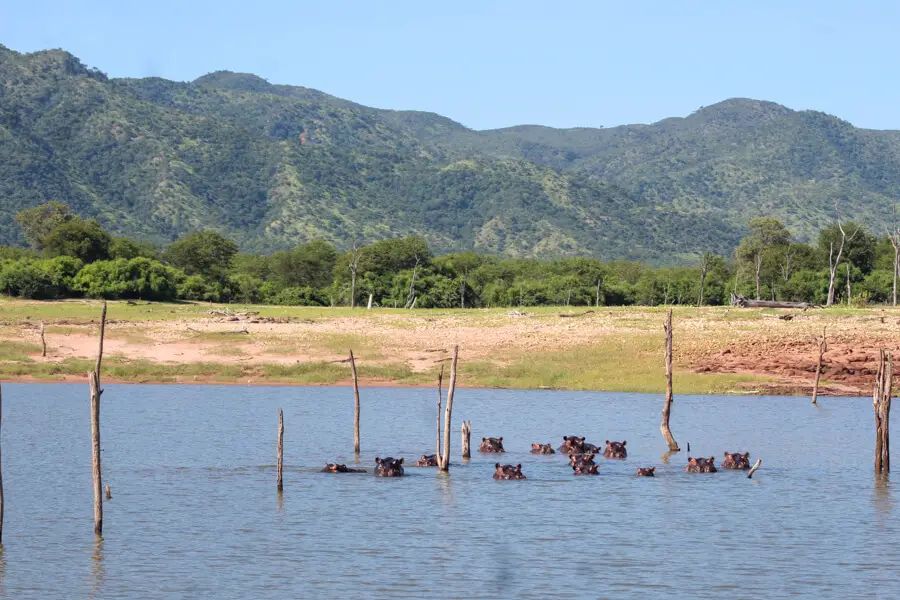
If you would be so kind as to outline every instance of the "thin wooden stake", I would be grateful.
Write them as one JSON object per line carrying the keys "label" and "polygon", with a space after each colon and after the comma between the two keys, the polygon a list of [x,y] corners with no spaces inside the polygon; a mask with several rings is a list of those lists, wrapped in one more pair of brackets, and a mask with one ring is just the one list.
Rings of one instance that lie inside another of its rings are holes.
{"label": "thin wooden stake", "polygon": [[456,385],[457,375],[457,369],[459,346],[455,345],[451,365],[451,373],[444,419],[444,428],[443,451],[440,464],[440,471],[445,472],[449,472],[450,454],[450,436],[452,409]]}
{"label": "thin wooden stake", "polygon": [[439,372],[438,383],[437,419],[436,420],[437,424],[436,429],[436,453],[438,464],[441,464],[442,451],[441,444],[442,441],[441,436],[441,418],[442,396],[442,382],[444,369],[444,365],[442,364]]}
{"label": "thin wooden stake", "polygon": [[107,306],[104,301],[101,316],[100,325],[98,354],[94,371],[88,373],[90,389],[91,409],[92,456],[94,499],[94,530],[96,535],[102,536],[103,508],[102,498],[103,492],[101,471],[100,440],[100,401],[103,391],[100,387],[100,372],[102,361]]}
{"label": "thin wooden stake", "polygon": [[111,491],[111,487],[110,485],[106,485],[105,490],[105,496],[106,500],[110,500],[112,497]]}
{"label": "thin wooden stake", "polygon": [[277,490],[279,493],[283,491],[283,445],[284,429],[283,410],[279,407],[279,422],[277,436],[277,444],[276,457],[277,463],[276,468]]}
{"label": "thin wooden stake", "polygon": [[360,451],[360,400],[358,382],[358,376],[353,352],[351,348],[350,353],[350,362],[353,380],[354,397],[355,401],[354,426],[354,453],[359,455]]}
{"label": "thin wooden stake", "polygon": [[756,471],[761,465],[761,460],[759,457],[753,466],[748,473],[747,478],[750,479]]}
{"label": "thin wooden stake", "polygon": [[827,350],[826,327],[823,327],[823,333],[821,338],[818,342],[819,351],[812,396],[812,404],[817,404],[817,399],[823,359],[824,354]]}
{"label": "thin wooden stake", "polygon": [[665,361],[666,389],[664,405],[660,429],[670,451],[674,452],[681,451],[673,436],[669,425],[671,408],[673,401],[672,367],[673,351],[672,311],[671,308],[664,323],[665,339]]}
{"label": "thin wooden stake", "polygon": [[47,350],[45,338],[45,325],[43,320],[40,325],[40,339],[42,348],[42,352],[41,356],[46,358],[46,350]]}
{"label": "thin wooden stake", "polygon": [[470,445],[471,441],[471,421],[463,421],[462,426],[462,459],[470,459],[471,457]]}

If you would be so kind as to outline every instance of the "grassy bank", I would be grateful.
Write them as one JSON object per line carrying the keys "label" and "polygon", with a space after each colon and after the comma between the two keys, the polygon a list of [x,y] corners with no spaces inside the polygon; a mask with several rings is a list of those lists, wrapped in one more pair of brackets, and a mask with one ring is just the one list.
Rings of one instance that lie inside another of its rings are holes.
{"label": "grassy bank", "polygon": [[[661,393],[664,385],[662,362],[664,309],[635,307],[587,309],[546,308],[522,309],[524,316],[504,309],[476,310],[424,310],[227,306],[197,304],[109,303],[104,379],[108,381],[145,382],[251,382],[255,384],[340,384],[349,382],[349,366],[343,361],[350,347],[356,352],[362,384],[433,385],[437,371],[454,343],[461,344],[460,385],[472,387],[540,388]],[[749,357],[745,368],[716,369],[713,358],[749,348],[765,357],[768,346],[802,348],[824,324],[836,340],[865,330],[879,342],[891,333],[900,313],[878,309],[832,309],[799,315],[792,323],[764,317],[771,312],[722,308],[676,308],[675,313],[675,384],[677,393],[749,392],[778,385],[782,374],[760,367]],[[99,303],[81,301],[31,302],[0,299],[0,379],[9,380],[69,381],[84,378],[94,359]],[[232,312],[257,311],[262,322],[235,321],[208,313],[211,309]],[[39,323],[44,321],[49,355],[41,358],[38,337]]]}

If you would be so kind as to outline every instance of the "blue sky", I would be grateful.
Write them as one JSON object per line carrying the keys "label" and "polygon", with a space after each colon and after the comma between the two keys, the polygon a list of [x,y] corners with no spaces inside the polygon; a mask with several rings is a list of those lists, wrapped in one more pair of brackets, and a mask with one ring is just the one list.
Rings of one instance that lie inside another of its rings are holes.
{"label": "blue sky", "polygon": [[729,97],[750,97],[778,102],[796,109],[815,109],[834,114],[864,128],[900,129],[900,64],[894,39],[900,23],[900,2],[769,1],[737,2],[665,1],[456,1],[313,2],[293,1],[221,2],[155,0],[151,2],[41,0],[0,3],[0,43],[20,52],[58,47],[68,50],[88,64],[116,77],[158,76],[188,81],[210,71],[224,69],[258,74],[272,82],[306,86],[374,107],[434,111],[478,129],[528,123],[562,127],[644,123],[686,114]]}

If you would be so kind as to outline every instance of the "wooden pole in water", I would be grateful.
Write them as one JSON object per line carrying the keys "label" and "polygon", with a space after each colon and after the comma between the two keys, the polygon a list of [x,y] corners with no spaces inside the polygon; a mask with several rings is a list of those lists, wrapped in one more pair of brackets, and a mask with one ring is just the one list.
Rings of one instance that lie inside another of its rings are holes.
{"label": "wooden pole in water", "polygon": [[442,449],[441,444],[442,440],[441,435],[441,418],[442,396],[442,383],[444,368],[443,364],[441,366],[438,379],[438,392],[436,428],[436,455],[438,464],[441,464]]}
{"label": "wooden pole in water", "polygon": [[350,362],[353,380],[353,385],[355,402],[354,425],[354,453],[358,455],[360,452],[360,400],[358,382],[358,376],[353,352],[351,348],[350,353]]}
{"label": "wooden pole in water", "polygon": [[457,376],[457,369],[459,346],[455,345],[451,365],[451,372],[444,421],[444,428],[443,451],[439,469],[443,472],[449,472],[450,452],[450,433],[452,412]]}
{"label": "wooden pole in water", "polygon": [[759,457],[753,466],[748,473],[747,477],[748,479],[752,478],[753,475],[758,469],[761,465],[761,460]]}
{"label": "wooden pole in water", "polygon": [[892,382],[892,358],[890,352],[882,348],[880,352],[879,367],[877,372],[873,397],[873,406],[875,415],[876,431],[875,456],[875,473],[890,473],[889,438],[889,415],[891,404]]}
{"label": "wooden pole in water", "polygon": [[[2,545],[2,533],[4,518],[4,499],[2,479],[2,453],[0,453],[0,545]],[[2,425],[2,390],[0,390],[0,425]]]}
{"label": "wooden pole in water", "polygon": [[827,350],[826,329],[827,328],[823,327],[823,333],[821,338],[818,342],[819,351],[815,375],[812,397],[812,404],[817,404],[817,399],[823,359],[824,354]]}
{"label": "wooden pole in water", "polygon": [[671,408],[673,401],[672,366],[673,344],[672,319],[673,313],[671,308],[664,323],[665,339],[665,359],[666,389],[664,405],[662,413],[661,432],[671,452],[676,452],[681,450],[673,436],[669,425]]}
{"label": "wooden pole in water", "polygon": [[471,421],[463,421],[462,426],[462,459],[470,459],[471,457],[470,447],[471,435]]}
{"label": "wooden pole in water", "polygon": [[283,409],[279,408],[279,422],[277,435],[276,468],[277,490],[279,493],[283,491],[283,444],[284,430]]}
{"label": "wooden pole in water", "polygon": [[45,332],[45,325],[43,320],[40,325],[40,339],[42,348],[42,352],[41,356],[46,358],[46,353],[47,347],[46,349]]}
{"label": "wooden pole in water", "polygon": [[110,500],[112,498],[111,491],[111,487],[112,486],[106,485],[105,490],[105,496],[106,500]]}
{"label": "wooden pole in water", "polygon": [[103,391],[100,387],[100,373],[102,361],[107,306],[104,301],[101,315],[100,326],[98,355],[94,370],[88,374],[90,389],[92,448],[93,483],[94,491],[94,530],[96,535],[102,535],[103,513],[102,496],[103,492],[101,470],[100,443],[100,399]]}

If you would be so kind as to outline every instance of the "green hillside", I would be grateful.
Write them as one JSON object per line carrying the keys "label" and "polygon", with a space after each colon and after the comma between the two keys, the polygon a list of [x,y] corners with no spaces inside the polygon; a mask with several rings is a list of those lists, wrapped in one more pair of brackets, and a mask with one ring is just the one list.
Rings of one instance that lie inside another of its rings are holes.
{"label": "green hillside", "polygon": [[669,119],[652,125],[564,130],[527,126],[478,133],[432,113],[372,109],[307,88],[275,85],[253,75],[217,71],[187,84],[159,79],[110,79],[61,50],[22,54],[0,48],[0,243],[23,243],[12,216],[22,209],[56,198],[115,232],[163,243],[195,229],[214,228],[228,234],[246,251],[267,252],[321,237],[342,247],[387,237],[419,233],[438,252],[472,248],[507,256],[591,256],[682,262],[707,249],[727,253],[737,244],[750,218],[763,214],[781,217],[801,239],[828,222],[838,199],[843,211],[879,229],[900,192],[900,133],[861,130],[822,113],[792,111],[772,103],[731,99],[682,119]]}

